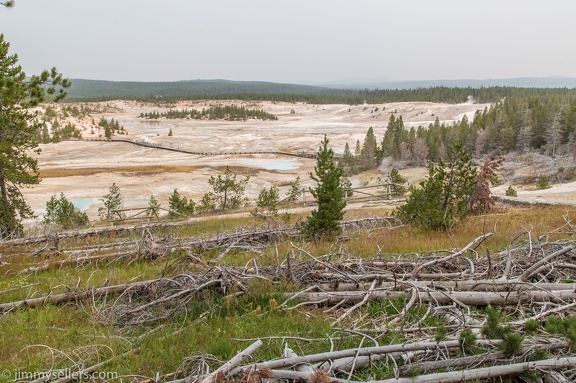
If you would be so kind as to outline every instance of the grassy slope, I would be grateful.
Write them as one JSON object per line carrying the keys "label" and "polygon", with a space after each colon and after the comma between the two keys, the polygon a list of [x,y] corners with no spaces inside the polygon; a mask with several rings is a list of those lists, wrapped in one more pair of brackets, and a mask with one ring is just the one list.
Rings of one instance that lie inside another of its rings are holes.
{"label": "grassy slope", "polygon": [[[70,367],[79,360],[88,365],[139,347],[140,351],[131,353],[114,361],[102,370],[128,374],[137,373],[149,377],[176,371],[183,360],[191,355],[210,354],[224,361],[248,345],[248,339],[267,336],[308,338],[308,340],[289,340],[290,345],[297,353],[326,351],[330,346],[327,336],[335,334],[321,309],[304,308],[286,311],[276,309],[282,291],[298,289],[285,283],[275,285],[265,282],[257,282],[251,286],[248,293],[241,297],[224,300],[211,293],[189,303],[186,312],[151,326],[131,328],[106,321],[110,305],[100,301],[55,307],[51,306],[13,312],[0,317],[0,369],[31,371]],[[474,217],[450,233],[423,233],[407,227],[394,230],[347,233],[349,239],[339,245],[349,256],[371,258],[387,258],[399,254],[417,253],[424,255],[435,250],[460,248],[486,231],[496,233],[477,250],[482,255],[488,248],[493,254],[512,243],[526,241],[529,232],[533,239],[543,235],[550,241],[566,237],[565,230],[556,230],[566,224],[564,217],[574,217],[576,209],[563,207],[512,209],[505,212],[484,217]],[[48,292],[59,293],[78,287],[86,288],[160,277],[175,271],[174,265],[179,265],[177,273],[202,270],[202,266],[193,262],[181,262],[181,254],[177,253],[155,260],[104,262],[72,268],[55,269],[33,275],[23,275],[18,272],[50,256],[57,260],[58,255],[47,253],[41,259],[18,255],[22,252],[30,253],[30,249],[0,248],[8,265],[0,267],[0,303],[43,295]],[[259,266],[276,264],[277,251],[283,258],[290,252],[291,242],[287,241],[258,252],[230,251],[220,258],[220,252],[212,251],[196,255],[206,263],[214,265],[244,265],[251,260],[256,260]],[[243,219],[216,219],[170,232],[158,231],[153,233],[155,237],[223,233],[241,225],[249,227],[258,223]],[[283,339],[268,339],[256,358],[275,358],[282,354]],[[361,312],[381,318],[383,312],[400,310],[397,301],[367,305]],[[335,247],[333,243],[297,243],[319,258]],[[98,242],[110,242],[108,238],[63,244],[72,248]],[[362,338],[349,335],[343,338],[344,347],[358,345]],[[403,338],[392,331],[379,340],[384,344],[396,336],[395,343]],[[411,312],[416,320],[420,312],[416,306]],[[432,317],[424,326],[438,325]],[[373,372],[382,377],[388,372],[384,370]],[[356,218],[363,212],[348,212]]]}

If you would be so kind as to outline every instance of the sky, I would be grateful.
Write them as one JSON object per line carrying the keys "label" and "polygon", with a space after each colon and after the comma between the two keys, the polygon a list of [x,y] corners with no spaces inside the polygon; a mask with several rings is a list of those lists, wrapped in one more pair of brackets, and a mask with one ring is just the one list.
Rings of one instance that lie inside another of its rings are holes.
{"label": "sky", "polygon": [[523,77],[576,76],[576,1],[571,0],[199,0],[16,0],[15,8],[0,7],[0,32],[10,44],[10,54],[18,53],[19,63],[29,76],[55,66],[65,77],[117,81],[172,81],[202,79],[219,79],[307,84],[339,83],[354,80],[399,80],[497,79]]}

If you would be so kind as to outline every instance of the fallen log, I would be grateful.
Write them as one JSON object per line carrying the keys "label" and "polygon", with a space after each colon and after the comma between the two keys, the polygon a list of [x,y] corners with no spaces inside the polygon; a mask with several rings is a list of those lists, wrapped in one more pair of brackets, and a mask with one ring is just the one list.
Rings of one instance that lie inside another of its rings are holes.
{"label": "fallen log", "polygon": [[243,361],[249,357],[259,348],[264,344],[261,340],[258,340],[244,350],[240,352],[234,357],[229,361],[216,370],[210,375],[202,379],[200,383],[211,383],[216,376],[221,372],[226,375],[234,368]]}
{"label": "fallen log", "polygon": [[[5,240],[0,240],[0,245],[15,246],[28,245],[49,242],[56,240],[64,240],[82,238],[115,235],[113,236],[128,234],[138,230],[149,229],[159,229],[189,225],[202,218],[193,218],[182,221],[163,221],[151,223],[140,223],[132,225],[112,226],[99,227],[80,230],[57,232],[59,233],[38,236]],[[227,236],[246,236],[247,239],[251,234],[255,238],[264,238],[268,236],[273,237],[279,235],[285,235],[290,236],[299,235],[299,231],[294,225],[285,227],[273,229],[259,229],[241,232],[231,232],[212,239],[217,242],[226,239]],[[341,227],[346,230],[355,229],[356,227],[375,226],[386,223],[389,228],[394,227],[391,222],[400,227],[402,222],[394,218],[388,217],[376,217],[345,221],[340,222]],[[189,246],[196,246],[207,242],[211,242],[211,239],[196,239],[189,241]]]}
{"label": "fallen log", "polygon": [[71,302],[81,301],[93,298],[111,295],[117,295],[135,287],[146,286],[162,280],[162,278],[160,279],[149,280],[97,288],[85,290],[53,295],[50,294],[46,296],[37,298],[21,300],[13,302],[5,303],[0,304],[0,313],[5,313],[18,308],[32,308],[43,305],[48,304],[56,305]]}
{"label": "fallen log", "polygon": [[445,383],[462,382],[477,379],[487,379],[520,374],[532,370],[556,370],[564,368],[574,368],[576,365],[576,356],[555,358],[537,361],[487,367],[457,371],[431,374],[412,377],[387,379],[378,381],[372,381],[372,383]]}
{"label": "fallen log", "polygon": [[45,262],[37,266],[24,269],[19,273],[26,274],[35,274],[40,272],[49,270],[56,269],[68,266],[80,266],[89,263],[110,259],[118,260],[128,256],[138,254],[133,251],[118,253],[89,256],[77,257],[72,257],[62,260],[54,262]]}
{"label": "fallen log", "polygon": [[15,246],[35,244],[54,241],[54,239],[63,240],[98,236],[115,235],[130,233],[136,230],[162,228],[181,226],[191,223],[184,221],[165,221],[167,222],[146,223],[142,223],[135,225],[113,226],[99,227],[80,230],[68,231],[59,232],[55,234],[44,235],[0,241],[1,245]]}
{"label": "fallen log", "polygon": [[[432,303],[447,304],[455,302],[459,302],[466,305],[475,306],[500,305],[536,302],[542,302],[565,303],[576,298],[576,291],[572,290],[530,291],[492,292],[462,291],[418,291],[416,300],[421,303]],[[316,302],[321,301],[328,305],[333,305],[345,301],[346,303],[353,304],[357,303],[364,299],[366,293],[361,291],[343,292],[307,292],[298,296],[306,301]],[[407,298],[411,296],[412,291],[388,291],[374,290],[369,297],[370,300],[393,300],[399,298]]]}
{"label": "fallen log", "polygon": [[[493,362],[499,360],[506,360],[507,357],[503,351],[491,351],[482,354],[467,356],[451,359],[438,360],[409,364],[405,365],[399,368],[398,372],[400,376],[412,375],[416,374],[420,375],[443,369],[454,369],[460,367],[476,366],[480,364],[485,364],[489,362]],[[557,342],[559,343],[535,344],[523,348],[517,355],[522,355],[536,348],[543,350],[549,351],[567,348],[569,347],[569,343],[565,342]]]}
{"label": "fallen log", "polygon": [[247,369],[255,369],[268,368],[273,369],[291,367],[295,365],[306,363],[310,364],[344,358],[375,355],[378,354],[385,354],[397,352],[405,352],[419,350],[434,350],[460,347],[461,343],[458,339],[438,342],[422,342],[403,344],[399,344],[375,347],[357,348],[338,351],[315,354],[290,358],[281,359],[238,367],[230,371],[230,376],[236,375]]}
{"label": "fallen log", "polygon": [[[449,383],[470,381],[476,379],[487,379],[520,374],[527,371],[538,370],[556,370],[566,368],[574,368],[576,365],[576,357],[563,357],[544,360],[488,367],[441,373],[400,378],[394,378],[382,380],[371,380],[370,383]],[[285,379],[311,381],[312,374],[302,372],[272,369],[271,373],[271,377],[277,379]],[[343,383],[360,383],[355,381],[330,377],[330,381],[335,381]]]}
{"label": "fallen log", "polygon": [[[523,291],[538,290],[576,290],[576,283],[522,283],[515,281],[489,280],[463,280],[441,281],[420,281],[400,280],[392,281],[382,281],[377,284],[379,290],[405,290],[413,288],[426,289],[435,289],[441,291],[458,290],[488,292]],[[366,283],[359,284],[339,282],[337,283],[319,283],[317,288],[321,291],[366,291],[370,288],[370,284]],[[370,280],[378,280],[381,275],[371,275]],[[351,277],[357,278],[356,274]]]}

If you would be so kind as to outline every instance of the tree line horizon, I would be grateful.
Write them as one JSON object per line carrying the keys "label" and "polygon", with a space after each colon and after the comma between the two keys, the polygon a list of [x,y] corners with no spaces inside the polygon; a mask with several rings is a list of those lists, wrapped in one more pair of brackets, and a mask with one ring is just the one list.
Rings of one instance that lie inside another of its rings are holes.
{"label": "tree line horizon", "polygon": [[360,105],[364,103],[375,104],[395,102],[420,102],[465,103],[471,98],[477,103],[495,103],[507,97],[538,97],[544,99],[552,97],[576,97],[576,88],[558,88],[503,86],[458,87],[444,86],[436,86],[401,89],[347,89],[327,88],[303,85],[256,82],[239,82],[219,80],[204,80],[173,82],[119,82],[77,79],[72,82],[65,102],[125,100],[159,103],[173,103],[179,101],[208,100],[236,100],[255,101],[300,102],[318,104],[337,104]]}

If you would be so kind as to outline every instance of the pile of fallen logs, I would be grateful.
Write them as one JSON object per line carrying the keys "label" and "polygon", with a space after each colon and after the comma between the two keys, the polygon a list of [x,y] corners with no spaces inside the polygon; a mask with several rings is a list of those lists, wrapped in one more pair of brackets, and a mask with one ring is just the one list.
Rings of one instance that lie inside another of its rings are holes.
{"label": "pile of fallen logs", "polygon": [[[282,359],[239,365],[251,356],[264,343],[259,339],[229,361],[207,375],[191,376],[168,382],[171,383],[185,383],[198,382],[202,383],[245,382],[267,382],[281,380],[308,381],[312,383],[347,382],[356,382],[350,378],[354,370],[376,362],[390,359],[394,364],[401,360],[408,361],[417,354],[431,356],[437,360],[402,366],[397,372],[403,371],[409,375],[403,377],[398,374],[392,378],[370,381],[381,383],[445,383],[500,378],[508,376],[526,374],[530,371],[537,371],[545,376],[546,382],[573,382],[576,377],[576,356],[557,357],[534,361],[526,361],[530,348],[525,349],[523,356],[508,361],[503,352],[490,351],[480,354],[453,359],[444,359],[454,349],[461,349],[461,341],[453,340],[434,342],[423,342],[358,348],[301,356],[296,355],[293,351],[286,348]],[[533,345],[549,349],[562,347],[548,343]],[[487,367],[477,367],[480,365],[493,363],[500,360],[508,363]],[[478,346],[492,347],[495,342],[479,341]],[[466,369],[455,371],[435,372],[464,366]]]}
{"label": "pile of fallen logs", "polygon": [[[258,265],[255,259],[244,267],[210,266],[205,264],[202,272],[184,272],[169,277],[87,289],[0,304],[0,313],[6,315],[13,310],[49,304],[77,303],[84,300],[94,303],[106,296],[97,309],[101,320],[127,326],[158,322],[187,309],[190,301],[207,292],[223,297],[244,295],[254,279],[265,280],[272,284],[288,280],[299,292],[286,293],[278,309],[297,310],[312,306],[323,310],[335,329],[359,334],[374,345],[299,356],[287,347],[282,357],[276,360],[244,363],[256,354],[263,341],[258,340],[235,357],[215,370],[198,369],[171,382],[223,383],[233,381],[252,383],[282,380],[303,380],[315,383],[354,381],[358,370],[380,363],[390,366],[393,376],[380,382],[392,383],[484,381],[497,377],[523,376],[526,382],[576,382],[576,326],[567,329],[568,335],[548,333],[542,330],[534,335],[524,333],[524,326],[531,321],[541,325],[551,316],[564,320],[576,314],[576,241],[541,242],[533,241],[495,253],[478,254],[477,247],[492,234],[487,232],[460,249],[437,252],[426,256],[377,254],[372,259],[356,258],[341,249],[331,254],[316,255],[293,243],[289,252],[278,256],[276,265]],[[176,250],[187,252],[217,248],[260,245],[280,236],[289,237],[291,231],[284,229],[246,232],[201,239],[160,241],[149,235],[139,241],[116,244],[117,248],[128,247],[123,256],[134,255],[162,256]],[[513,312],[513,319],[501,324],[506,330],[501,337],[488,336],[483,330],[488,320],[481,307],[500,306],[502,312]],[[367,314],[365,308],[370,302],[402,300],[403,306],[398,312],[376,318]],[[431,315],[443,319],[447,332],[441,340],[437,328],[427,328],[422,322]],[[379,345],[381,335],[394,331],[402,333],[407,341],[397,344]],[[522,345],[512,351],[499,345],[505,344],[509,333],[521,334]],[[425,313],[417,321],[407,322],[408,311],[417,306],[426,307]],[[77,254],[77,263],[92,256],[88,247],[83,254]],[[55,265],[51,264],[25,272],[38,272]],[[58,264],[61,268],[74,262]]]}
{"label": "pile of fallen logs", "polygon": [[[260,340],[208,375],[190,375],[174,382],[254,382],[276,380],[303,380],[315,383],[354,381],[354,371],[376,363],[393,364],[394,377],[377,381],[391,383],[484,381],[511,376],[520,376],[518,382],[576,382],[575,326],[568,338],[559,338],[553,334],[523,335],[522,346],[512,352],[502,345],[510,338],[476,340],[473,352],[465,346],[466,338],[458,335],[467,331],[480,337],[487,320],[475,308],[493,305],[511,307],[519,319],[505,323],[513,333],[522,334],[524,325],[531,320],[542,324],[549,315],[568,319],[576,315],[576,255],[574,242],[532,243],[480,258],[473,249],[492,234],[488,233],[478,238],[461,250],[450,252],[442,257],[388,260],[349,259],[339,262],[320,260],[303,249],[293,245],[293,255],[303,255],[312,261],[293,264],[290,269],[284,264],[285,276],[307,288],[289,296],[281,306],[288,310],[307,305],[327,307],[325,312],[334,314],[333,327],[346,322],[346,330],[361,334],[377,345],[310,355],[296,356],[292,350],[276,360],[240,365],[262,344]],[[423,320],[404,328],[407,312],[414,305],[429,305],[426,315],[442,316],[454,334],[451,339],[436,341],[430,331],[420,325]],[[406,304],[397,316],[385,318],[378,322],[361,314],[361,307],[371,301],[396,299],[400,297],[406,298]],[[397,327],[407,336],[415,334],[416,341],[382,346],[377,344],[378,335]],[[257,271],[261,277],[271,277],[270,269],[261,268]]]}

